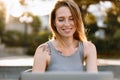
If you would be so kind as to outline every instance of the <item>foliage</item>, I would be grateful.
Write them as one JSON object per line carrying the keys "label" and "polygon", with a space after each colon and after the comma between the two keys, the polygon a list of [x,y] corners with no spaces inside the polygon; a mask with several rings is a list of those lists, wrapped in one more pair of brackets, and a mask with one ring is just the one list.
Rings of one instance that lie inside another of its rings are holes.
{"label": "foliage", "polygon": [[39,32],[41,25],[41,21],[39,17],[37,16],[32,15],[33,20],[30,24],[33,30],[33,33],[35,33]]}
{"label": "foliage", "polygon": [[[27,46],[27,50],[26,54],[30,55],[34,55],[35,51],[36,48],[41,44],[49,40],[50,37],[52,36],[50,31],[45,30],[41,30],[40,32],[36,34],[32,34],[28,35],[27,39],[28,37],[27,41],[27,45],[26,48]],[[18,46],[23,46],[24,48],[24,34],[20,33],[22,32],[14,31],[7,31],[4,36],[3,39],[3,41],[6,45],[7,46],[13,47]]]}
{"label": "foliage", "polygon": [[84,17],[85,24],[89,24],[88,25],[96,23],[96,17],[90,13],[86,13]]}
{"label": "foliage", "polygon": [[28,42],[29,42],[27,54],[30,55],[34,55],[36,49],[39,45],[44,43],[49,40],[49,39],[51,36],[51,32],[47,30],[41,30],[39,33],[35,34],[31,34],[30,38]]}
{"label": "foliage", "polygon": [[0,15],[0,37],[2,37],[4,33],[5,29],[5,23],[1,17]]}
{"label": "foliage", "polygon": [[6,45],[7,46],[22,46],[23,44],[23,34],[21,32],[15,31],[6,31],[3,37],[3,41]]}
{"label": "foliage", "polygon": [[108,13],[107,18],[107,19],[106,23],[108,27],[105,29],[107,38],[109,39],[109,44],[111,44],[111,47],[108,49],[110,52],[113,51],[117,53],[120,53],[120,45],[119,47],[120,41],[119,42],[120,38],[120,34],[119,36],[120,32],[120,24],[117,19],[119,17],[120,9],[119,11],[117,6],[116,6],[112,7],[112,8],[108,10],[107,15]]}
{"label": "foliage", "polygon": [[3,3],[1,1],[0,3],[0,38],[2,38],[4,34],[5,28],[5,7]]}
{"label": "foliage", "polygon": [[[104,29],[105,33],[105,37],[104,39],[100,39],[96,37],[95,36],[96,30],[97,32],[100,28],[101,29],[101,27],[98,27],[96,21],[95,16],[87,12],[87,7],[88,9],[89,5],[97,3],[102,0],[95,0],[97,1],[93,0],[95,1],[91,0],[92,1],[84,0],[75,0],[75,1],[79,6],[83,15],[82,16],[84,21],[85,27],[87,30],[86,34],[87,33],[88,40],[92,41],[96,46],[97,50],[97,51],[99,54],[104,53],[115,54],[113,53],[117,54],[118,53],[119,55],[120,51],[120,44],[119,46],[120,42],[120,21],[118,19],[120,15],[120,2],[119,2],[112,0],[111,0],[112,4],[112,8],[111,8],[107,10],[106,11],[107,15],[108,16],[104,17],[104,25],[105,23],[107,27],[106,28],[102,28],[103,31]],[[85,6],[83,9],[82,6]]]}

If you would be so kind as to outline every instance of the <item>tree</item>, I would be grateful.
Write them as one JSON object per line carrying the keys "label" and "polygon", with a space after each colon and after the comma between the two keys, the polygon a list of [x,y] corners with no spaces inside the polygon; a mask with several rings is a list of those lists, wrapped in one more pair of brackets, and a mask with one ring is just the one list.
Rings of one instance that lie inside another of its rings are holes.
{"label": "tree", "polygon": [[4,34],[5,28],[5,7],[2,1],[0,1],[0,36],[1,40]]}
{"label": "tree", "polygon": [[41,21],[39,17],[37,16],[31,15],[33,19],[33,20],[30,24],[33,30],[33,33],[38,33],[40,29],[41,25]]}
{"label": "tree", "polygon": [[104,23],[106,26],[106,28],[102,28],[105,32],[105,37],[104,39],[100,39],[95,37],[95,32],[100,29],[101,29],[101,28],[97,26],[96,19],[95,19],[96,17],[88,12],[87,10],[90,5],[93,4],[99,3],[100,1],[104,1],[103,2],[107,0],[74,0],[79,6],[81,11],[83,20],[85,25],[85,27],[87,30],[87,35],[89,39],[89,40],[93,41],[97,48],[98,53],[118,53],[119,55],[120,51],[120,44],[119,46],[120,42],[120,0],[109,0],[112,4],[112,8],[111,8],[107,10],[106,9],[107,16],[104,17]]}

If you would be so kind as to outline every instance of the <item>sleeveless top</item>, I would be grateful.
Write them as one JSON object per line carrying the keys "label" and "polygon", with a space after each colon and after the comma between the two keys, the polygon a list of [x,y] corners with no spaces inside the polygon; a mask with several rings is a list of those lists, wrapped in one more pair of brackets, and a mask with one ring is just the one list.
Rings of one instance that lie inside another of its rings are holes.
{"label": "sleeveless top", "polygon": [[58,71],[62,71],[66,72],[71,71],[84,71],[83,66],[83,46],[82,42],[79,42],[79,44],[78,49],[74,52],[75,53],[69,56],[65,56],[63,55],[58,51],[56,50],[51,41],[48,41],[47,44],[49,45],[50,49],[51,53],[50,51],[50,55],[51,57],[50,62],[47,67],[46,71],[55,71],[53,72]]}

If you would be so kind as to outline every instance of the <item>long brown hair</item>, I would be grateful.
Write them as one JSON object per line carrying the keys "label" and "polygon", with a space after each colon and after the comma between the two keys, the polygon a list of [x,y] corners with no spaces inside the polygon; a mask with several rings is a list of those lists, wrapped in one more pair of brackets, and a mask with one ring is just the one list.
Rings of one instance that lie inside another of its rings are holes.
{"label": "long brown hair", "polygon": [[81,41],[87,41],[86,35],[84,29],[84,27],[81,15],[80,10],[77,4],[72,0],[57,0],[55,5],[51,12],[50,17],[50,24],[53,36],[54,39],[58,39],[60,42],[64,43],[61,38],[60,35],[57,30],[55,25],[53,24],[55,24],[56,10],[60,8],[60,7],[67,6],[70,10],[74,19],[74,23],[76,28],[76,30],[73,36],[74,38],[75,39]]}

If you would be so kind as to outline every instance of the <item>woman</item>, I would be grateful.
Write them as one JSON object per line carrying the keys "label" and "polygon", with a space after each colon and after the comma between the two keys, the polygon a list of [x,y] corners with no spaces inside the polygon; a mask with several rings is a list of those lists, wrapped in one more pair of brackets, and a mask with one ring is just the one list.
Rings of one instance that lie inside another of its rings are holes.
{"label": "woman", "polygon": [[81,15],[79,8],[76,3],[72,0],[58,0],[55,5],[50,15],[50,24],[53,36],[53,38],[49,41],[39,46],[36,50],[34,57],[34,62],[32,72],[37,72],[54,71],[84,71],[83,67],[83,63],[86,62],[86,71],[91,72],[97,72],[97,60],[96,49],[93,43],[87,41],[86,34],[85,36],[84,28],[82,20]]}

